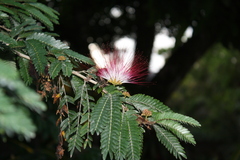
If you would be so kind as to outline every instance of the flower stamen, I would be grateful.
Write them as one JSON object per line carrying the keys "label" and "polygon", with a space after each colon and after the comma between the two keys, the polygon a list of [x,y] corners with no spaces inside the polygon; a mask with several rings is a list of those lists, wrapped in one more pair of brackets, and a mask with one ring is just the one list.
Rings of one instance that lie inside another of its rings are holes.
{"label": "flower stamen", "polygon": [[138,81],[142,79],[146,74],[147,76],[147,69],[146,64],[143,60],[138,57],[134,57],[134,53],[132,54],[127,54],[126,51],[122,50],[115,50],[112,52],[107,52],[107,53],[102,50],[95,44],[90,44],[89,47],[90,53],[96,65],[97,72],[97,76],[101,77],[105,79],[110,83],[114,85],[120,85],[124,83],[142,83]]}

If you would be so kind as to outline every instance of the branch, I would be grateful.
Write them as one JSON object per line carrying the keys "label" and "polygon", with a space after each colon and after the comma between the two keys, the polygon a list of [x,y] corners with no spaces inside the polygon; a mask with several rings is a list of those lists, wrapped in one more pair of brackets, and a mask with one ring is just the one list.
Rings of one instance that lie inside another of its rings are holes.
{"label": "branch", "polygon": [[97,84],[97,82],[93,80],[86,77],[78,72],[73,70],[72,73],[73,74],[85,80],[86,81],[87,81],[93,84]]}
{"label": "branch", "polygon": [[26,59],[31,60],[29,56],[26,55],[21,53],[21,52],[14,50],[15,53],[19,56]]}
{"label": "branch", "polygon": [[[73,74],[83,79],[84,80],[89,82],[93,84],[95,84],[99,83],[81,74],[77,71],[74,71],[73,69],[72,74]],[[19,56],[26,59],[31,60],[29,56],[26,55],[21,53],[21,52],[14,50],[15,53]]]}
{"label": "branch", "polygon": [[11,30],[2,25],[0,25],[0,29],[1,28],[9,32],[11,32]]}

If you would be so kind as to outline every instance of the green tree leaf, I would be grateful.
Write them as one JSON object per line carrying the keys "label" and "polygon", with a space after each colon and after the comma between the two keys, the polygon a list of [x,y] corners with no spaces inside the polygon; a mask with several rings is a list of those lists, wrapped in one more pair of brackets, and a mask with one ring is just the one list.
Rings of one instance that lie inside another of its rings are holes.
{"label": "green tree leaf", "polygon": [[188,129],[182,126],[182,125],[175,121],[169,120],[163,120],[158,123],[158,124],[162,126],[170,131],[180,139],[184,141],[192,144],[196,144],[196,142],[193,136]]}
{"label": "green tree leaf", "polygon": [[51,30],[52,32],[53,28],[53,24],[48,17],[47,17],[40,11],[34,7],[33,7],[29,5],[24,5],[24,9],[31,14],[37,19],[48,27],[50,31]]}
{"label": "green tree leaf", "polygon": [[13,28],[12,29],[10,33],[11,38],[12,37],[16,37],[14,36],[21,34],[19,33],[24,32],[24,27],[28,25],[31,25],[36,23],[33,19],[29,19],[25,21],[21,24],[20,24]]}
{"label": "green tree leaf", "polygon": [[110,157],[113,157],[113,155],[116,151],[118,146],[117,144],[118,144],[119,131],[121,114],[120,109],[121,111],[121,102],[119,96],[115,94],[108,94],[108,101],[106,104],[109,106],[107,115],[105,115],[107,118],[107,122],[105,127],[101,134],[101,147],[99,147],[103,150],[101,150],[103,157],[103,159],[106,159],[108,152],[110,155]]}
{"label": "green tree leaf", "polygon": [[72,63],[68,62],[62,62],[61,64],[61,68],[64,76],[68,77],[72,75],[72,71],[73,67]]}
{"label": "green tree leaf", "polygon": [[54,48],[61,49],[68,49],[69,47],[65,44],[58,40],[57,40],[53,37],[43,33],[35,33],[31,35],[32,36],[27,37],[27,41],[28,40],[32,39],[37,40],[46,45],[50,46]]}
{"label": "green tree leaf", "polygon": [[69,138],[67,139],[68,143],[68,149],[70,152],[70,157],[72,157],[74,150],[77,149],[79,151],[81,151],[81,148],[83,144],[83,138],[80,131],[82,126],[80,124],[81,113],[79,112],[77,112],[70,110],[69,109],[70,126],[70,133],[67,133]]}
{"label": "green tree leaf", "polygon": [[128,134],[127,139],[129,143],[128,144],[129,148],[127,149],[126,156],[128,160],[140,160],[142,150],[143,136],[143,131],[141,127],[140,128],[136,120],[136,116],[130,112],[128,112],[132,114],[129,114],[127,115],[126,124],[128,132]]}
{"label": "green tree leaf", "polygon": [[32,138],[35,136],[36,127],[32,122],[31,118],[29,116],[29,112],[28,108],[37,112],[37,113],[41,113],[42,111],[46,110],[46,106],[41,100],[40,96],[29,88],[25,86],[18,76],[16,68],[13,63],[8,63],[10,62],[0,60],[0,102],[1,106],[0,109],[0,128],[4,130],[6,134],[10,136],[15,133],[22,135],[27,139]]}
{"label": "green tree leaf", "polygon": [[58,16],[56,16],[60,14],[59,13],[51,8],[46,6],[47,5],[45,5],[41,3],[28,3],[28,5],[30,5],[40,10],[47,15],[50,16],[49,19],[50,20],[57,24],[58,24]]}
{"label": "green tree leaf", "polygon": [[18,7],[22,9],[24,9],[24,6],[20,3],[13,0],[6,0],[8,1],[4,0],[6,1],[2,0],[1,3],[5,5],[11,6]]}
{"label": "green tree leaf", "polygon": [[171,153],[177,158],[181,160],[181,157],[183,157],[187,159],[186,154],[185,156],[185,152],[182,146],[181,146],[179,141],[178,140],[173,134],[166,130],[155,124],[154,126],[153,124],[153,127],[156,133],[158,139],[169,151]]}
{"label": "green tree leaf", "polygon": [[62,68],[62,63],[60,61],[56,60],[52,62],[49,68],[49,73],[52,79],[53,79],[58,75]]}
{"label": "green tree leaf", "polygon": [[146,109],[157,112],[171,112],[170,108],[168,107],[158,100],[146,95],[141,94],[137,94],[132,96],[127,99],[126,100],[126,101],[134,106],[139,110],[143,110]]}
{"label": "green tree leaf", "polygon": [[161,113],[153,112],[153,116],[155,120],[155,121],[159,122],[163,120],[170,120],[177,121],[181,123],[188,124],[194,126],[200,127],[202,125],[199,122],[192,118],[188,116],[183,115],[178,113],[171,112],[167,112]]}
{"label": "green tree leaf", "polygon": [[0,11],[6,12],[13,15],[14,13],[12,10],[7,7],[1,6],[0,7]]}
{"label": "green tree leaf", "polygon": [[73,76],[71,80],[71,84],[75,94],[74,100],[75,100],[79,99],[82,95],[82,91],[84,86],[84,84],[83,80],[78,77],[77,77],[73,75]]}
{"label": "green tree leaf", "polygon": [[125,147],[129,145],[129,137],[127,121],[126,114],[125,112],[122,112],[121,119],[120,118],[119,134],[117,141],[118,142],[117,145],[117,150],[115,154],[116,158],[117,159],[122,160],[126,158],[126,154],[128,149],[129,148]]}
{"label": "green tree leaf", "polygon": [[5,34],[1,32],[0,33],[0,42],[2,42],[7,45],[11,44],[15,44],[14,45],[18,43],[12,38],[6,34]]}
{"label": "green tree leaf", "polygon": [[47,59],[45,55],[47,54],[46,49],[45,51],[44,45],[36,40],[32,39],[30,39],[26,41],[26,46],[27,52],[33,62],[33,64],[35,68],[39,73],[40,74],[44,73],[45,69],[45,68],[47,65]]}
{"label": "green tree leaf", "polygon": [[34,138],[35,136],[36,127],[33,123],[31,119],[28,114],[29,114],[27,110],[24,110],[24,107],[20,105],[16,106],[17,105],[13,104],[12,100],[4,94],[4,92],[1,87],[0,89],[0,105],[1,103],[0,112],[0,129],[5,131],[4,132],[9,136],[13,136],[14,134],[15,133],[21,135],[23,135],[25,139],[29,140],[30,138]]}
{"label": "green tree leaf", "polygon": [[30,85],[31,84],[33,80],[31,76],[29,74],[29,60],[22,58],[18,58],[18,62],[20,67],[19,68],[19,72],[22,78],[27,85]]}
{"label": "green tree leaf", "polygon": [[68,49],[69,50],[64,50],[64,53],[68,56],[78,60],[81,62],[88,63],[86,64],[94,65],[94,63],[91,58],[89,58],[78,53]]}
{"label": "green tree leaf", "polygon": [[113,111],[109,110],[113,108],[114,109],[114,113],[116,112],[117,113],[115,110],[118,109],[119,109],[119,113],[115,116],[118,116],[120,120],[120,113],[121,113],[119,107],[121,107],[121,104],[120,104],[118,95],[114,94],[113,95],[109,94],[105,94],[98,100],[96,105],[93,109],[91,120],[90,130],[92,134],[95,132],[98,134],[102,132],[105,128],[106,126],[111,125],[109,122],[114,117],[111,117],[116,115],[114,115],[113,115]]}

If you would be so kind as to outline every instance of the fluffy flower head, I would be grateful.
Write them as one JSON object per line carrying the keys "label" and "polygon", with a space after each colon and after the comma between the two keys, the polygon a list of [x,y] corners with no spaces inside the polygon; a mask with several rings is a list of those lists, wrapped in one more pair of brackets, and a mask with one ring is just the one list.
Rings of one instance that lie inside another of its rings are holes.
{"label": "fluffy flower head", "polygon": [[98,76],[103,78],[114,85],[120,85],[123,83],[142,83],[140,82],[147,73],[146,69],[147,71],[146,63],[139,57],[134,56],[134,54],[130,54],[123,50],[115,50],[112,52],[106,53],[101,50],[96,44],[90,44],[89,47],[91,56],[93,59],[96,65],[97,71],[98,69],[97,74]]}

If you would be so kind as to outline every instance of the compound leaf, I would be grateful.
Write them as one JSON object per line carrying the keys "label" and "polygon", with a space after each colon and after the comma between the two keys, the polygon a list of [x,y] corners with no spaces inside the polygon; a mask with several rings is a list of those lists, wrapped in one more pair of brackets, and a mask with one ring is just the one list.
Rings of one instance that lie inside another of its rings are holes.
{"label": "compound leaf", "polygon": [[167,112],[161,113],[153,112],[153,116],[156,121],[158,122],[162,120],[170,120],[177,121],[181,123],[188,124],[192,126],[196,126],[199,127],[202,125],[199,122],[192,118],[188,116],[183,115],[178,113],[171,112]]}
{"label": "compound leaf", "polygon": [[53,79],[58,75],[61,70],[62,66],[62,63],[60,61],[56,60],[52,62],[49,69],[49,73],[52,79]]}
{"label": "compound leaf", "polygon": [[14,39],[7,35],[1,32],[0,33],[0,42],[4,42],[2,43],[9,45],[9,44],[13,44],[16,45],[17,43]]}
{"label": "compound leaf", "polygon": [[28,4],[40,10],[52,18],[48,18],[52,21],[57,22],[56,19],[57,21],[58,17],[56,14],[60,14],[51,8],[49,7],[48,7],[45,5],[41,3],[30,3]]}
{"label": "compound leaf", "polygon": [[33,39],[37,40],[46,45],[50,46],[54,48],[61,49],[65,49],[70,48],[67,45],[58,40],[57,40],[53,37],[43,33],[35,33],[30,36],[26,38],[28,39],[26,40]]}
{"label": "compound leaf", "polygon": [[184,141],[192,144],[196,144],[196,143],[193,136],[188,129],[182,126],[182,125],[175,121],[169,120],[163,120],[158,123],[158,124],[162,126],[170,131],[180,139]]}
{"label": "compound leaf", "polygon": [[126,123],[127,127],[127,131],[128,135],[127,138],[128,142],[129,142],[127,146],[129,146],[127,150],[126,156],[128,160],[139,160],[141,155],[143,139],[143,135],[142,133],[143,131],[141,127],[140,128],[136,120],[136,116],[132,114],[128,114],[127,117]]}
{"label": "compound leaf", "polygon": [[47,59],[45,55],[48,53],[46,51],[43,44],[33,39],[30,39],[26,41],[26,46],[27,52],[33,62],[33,64],[35,68],[39,73],[40,74],[44,73],[45,68],[47,65]]}
{"label": "compound leaf", "polygon": [[24,9],[31,14],[37,19],[44,24],[50,29],[48,30],[53,30],[53,24],[48,17],[47,17],[40,11],[34,7],[33,7],[29,5],[25,5]]}
{"label": "compound leaf", "polygon": [[87,64],[94,65],[94,61],[93,63],[92,59],[89,58],[78,53],[68,49],[69,50],[64,50],[64,53],[68,56],[78,60],[78,61],[83,62]]}
{"label": "compound leaf", "polygon": [[137,109],[142,110],[147,109],[152,111],[161,112],[169,112],[171,111],[169,107],[168,107],[158,100],[146,95],[141,94],[138,94],[134,95],[128,98],[126,101],[131,104],[135,106]]}
{"label": "compound leaf", "polygon": [[105,127],[101,134],[101,147],[99,147],[103,150],[101,150],[103,157],[103,159],[106,159],[108,153],[109,153],[111,158],[116,151],[118,146],[117,144],[118,140],[120,123],[121,113],[121,102],[119,96],[115,94],[108,94],[108,102],[105,104],[108,104],[108,108],[109,107],[107,115],[105,115],[107,118],[107,122]]}
{"label": "compound leaf", "polygon": [[30,85],[31,84],[33,79],[32,78],[29,74],[29,60],[22,58],[18,58],[19,66],[20,66],[19,68],[19,72],[22,78],[27,85]]}
{"label": "compound leaf", "polygon": [[69,62],[62,62],[61,65],[62,63],[61,68],[64,76],[68,77],[71,76],[73,67],[73,64]]}
{"label": "compound leaf", "polygon": [[177,158],[179,158],[181,160],[181,157],[187,158],[185,154],[185,152],[182,146],[181,146],[179,141],[178,140],[173,134],[166,130],[155,124],[154,126],[153,124],[153,127],[156,133],[156,135],[158,139],[169,151],[171,153]]}

